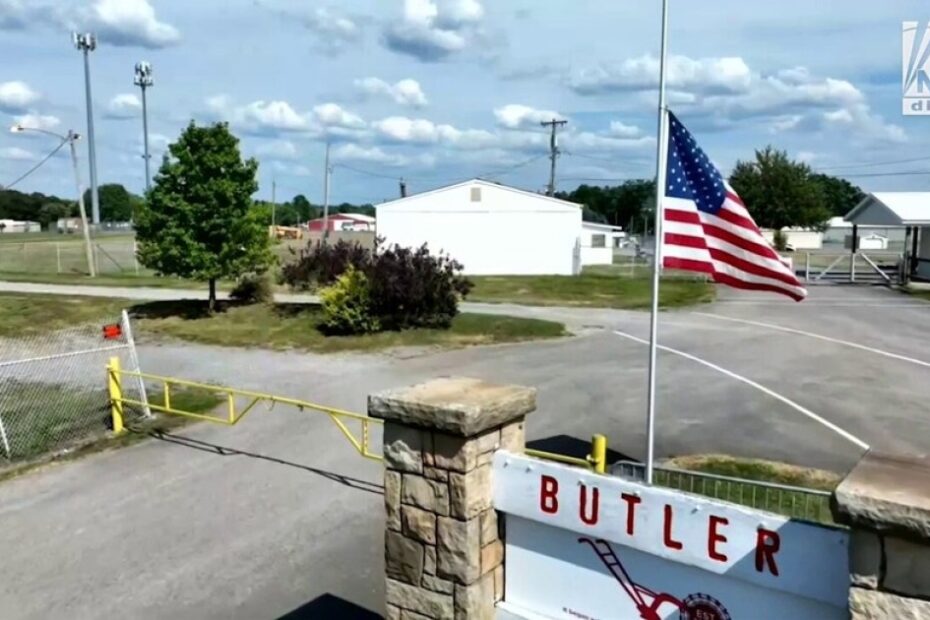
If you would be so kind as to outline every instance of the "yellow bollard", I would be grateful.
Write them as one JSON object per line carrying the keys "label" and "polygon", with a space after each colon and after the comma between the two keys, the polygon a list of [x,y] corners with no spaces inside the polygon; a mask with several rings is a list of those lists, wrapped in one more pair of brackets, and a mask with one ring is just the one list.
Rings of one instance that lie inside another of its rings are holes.
{"label": "yellow bollard", "polygon": [[597,434],[592,437],[592,447],[591,454],[588,458],[593,470],[597,473],[602,474],[606,473],[607,449],[607,440],[605,435]]}
{"label": "yellow bollard", "polygon": [[111,413],[112,417],[113,433],[117,435],[124,431],[123,408],[121,384],[120,379],[120,361],[119,357],[111,357],[107,367],[108,383],[108,392],[111,405]]}

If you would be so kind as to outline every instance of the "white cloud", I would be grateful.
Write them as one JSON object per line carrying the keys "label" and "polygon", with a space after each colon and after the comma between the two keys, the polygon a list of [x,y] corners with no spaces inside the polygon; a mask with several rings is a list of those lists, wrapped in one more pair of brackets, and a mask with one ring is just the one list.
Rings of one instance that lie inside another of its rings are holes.
{"label": "white cloud", "polygon": [[332,127],[355,130],[364,129],[366,125],[365,121],[359,116],[346,110],[337,104],[333,103],[324,103],[313,108],[313,114],[316,120],[323,126],[327,128],[332,128]]}
{"label": "white cloud", "polygon": [[586,152],[629,151],[655,148],[656,141],[653,136],[644,136],[632,138],[618,137],[596,133],[584,132],[566,132],[561,139],[561,143],[569,152]]}
{"label": "white cloud", "polygon": [[388,141],[417,144],[438,144],[459,149],[477,149],[490,147],[499,143],[501,138],[487,131],[471,129],[461,130],[447,124],[437,124],[425,119],[412,119],[400,116],[393,116],[374,122],[372,126],[378,132],[380,136]]}
{"label": "white cloud", "polygon": [[109,102],[106,107],[105,116],[112,119],[126,119],[138,117],[141,110],[141,102],[138,96],[132,93],[126,93],[114,96]]}
{"label": "white cloud", "polygon": [[381,79],[373,77],[354,80],[355,87],[367,96],[386,96],[398,104],[413,107],[422,107],[427,105],[428,101],[419,83],[412,79],[403,79],[392,85]]}
{"label": "white cloud", "polygon": [[540,110],[521,104],[509,104],[494,110],[494,114],[497,120],[498,124],[507,129],[524,129],[530,127],[538,127],[540,122],[549,121],[555,119],[564,121],[565,117],[557,112],[546,110]]}
{"label": "white cloud", "polygon": [[315,48],[329,55],[336,55],[346,50],[360,41],[362,32],[358,23],[350,17],[326,7],[318,7],[313,11],[309,13],[304,12],[299,14],[300,19],[313,35],[313,44]]}
{"label": "white cloud", "polygon": [[4,148],[0,148],[0,159],[19,161],[31,161],[36,159],[36,156],[30,151],[17,147],[6,147]]}
{"label": "white cloud", "polygon": [[233,105],[231,99],[226,95],[217,95],[209,97],[205,102],[212,114],[233,124],[254,133],[263,134],[282,132],[300,132],[312,130],[312,126],[307,117],[297,112],[288,102],[279,100],[273,101],[258,100],[242,106]]}
{"label": "white cloud", "polygon": [[153,49],[168,47],[177,44],[180,40],[180,33],[177,28],[158,19],[154,9],[148,0],[96,0],[85,10],[78,12],[72,21],[73,27],[94,31],[101,43],[111,44],[117,46],[135,46]]}
{"label": "white cloud", "polygon": [[332,156],[335,161],[354,161],[363,162],[395,167],[407,165],[409,162],[408,158],[399,154],[391,154],[387,153],[377,146],[371,147],[363,147],[353,143],[346,143],[340,145],[333,149]]}
{"label": "white cloud", "polygon": [[297,159],[299,155],[298,150],[295,144],[288,140],[275,140],[259,145],[255,150],[256,155],[270,159],[283,160],[293,160]]}
{"label": "white cloud", "polygon": [[450,55],[464,50],[472,39],[480,33],[480,25],[484,17],[484,8],[478,0],[404,0],[403,19],[389,25],[384,32],[384,41],[388,48],[396,52],[412,56],[426,62],[441,60]]}
{"label": "white cloud", "polygon": [[40,100],[41,96],[25,82],[19,81],[0,82],[0,110],[8,113],[23,112],[31,105]]}
{"label": "white cloud", "polygon": [[639,137],[642,133],[642,131],[639,127],[632,125],[628,125],[620,121],[612,121],[607,132],[608,136],[619,138],[626,138],[626,139]]}
{"label": "white cloud", "polygon": [[29,113],[15,117],[15,124],[28,128],[39,129],[47,131],[53,130],[61,124],[61,120],[57,117],[53,115],[45,115],[33,113]]}
{"label": "white cloud", "polygon": [[[752,78],[752,72],[742,58],[736,57],[693,59],[683,56],[670,56],[667,69],[667,84],[670,89],[699,89],[705,92],[743,92],[748,88]],[[659,59],[647,55],[638,58],[628,59],[618,64],[596,66],[582,70],[571,76],[569,83],[572,89],[582,95],[654,89],[658,87]]]}

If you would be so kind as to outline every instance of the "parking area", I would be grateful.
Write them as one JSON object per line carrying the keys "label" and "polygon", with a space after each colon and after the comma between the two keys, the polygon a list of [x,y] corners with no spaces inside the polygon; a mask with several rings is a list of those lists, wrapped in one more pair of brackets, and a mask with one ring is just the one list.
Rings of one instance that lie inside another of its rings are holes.
{"label": "parking area", "polygon": [[[279,408],[255,413],[233,429],[201,425],[185,430],[177,441],[154,441],[43,470],[0,484],[0,617],[35,618],[59,617],[214,618],[351,617],[361,609],[378,610],[383,598],[380,465],[359,459],[322,416]],[[715,452],[775,459],[845,472],[857,461],[863,449],[838,431],[878,449],[930,453],[930,422],[925,412],[928,336],[924,327],[930,305],[881,288],[826,286],[814,288],[801,305],[771,297],[724,291],[715,304],[661,315],[660,342],[671,350],[659,355],[658,450],[660,456]],[[608,435],[612,449],[638,459],[644,452],[647,314],[633,312],[480,305],[480,309],[562,320],[579,335],[559,341],[446,351],[412,350],[384,354],[326,356],[181,344],[143,346],[139,356],[146,371],[271,391],[363,412],[368,393],[444,375],[462,375],[539,387],[539,411],[529,419],[529,439],[565,436],[583,439],[598,431]],[[334,599],[345,603],[336,616],[312,615]]]}

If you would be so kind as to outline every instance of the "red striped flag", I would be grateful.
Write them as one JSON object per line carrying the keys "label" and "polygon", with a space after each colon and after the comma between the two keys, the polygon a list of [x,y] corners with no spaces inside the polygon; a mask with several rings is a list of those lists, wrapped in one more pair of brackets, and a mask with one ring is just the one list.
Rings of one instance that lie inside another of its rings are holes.
{"label": "red striped flag", "polygon": [[666,190],[663,200],[663,239],[661,253],[664,267],[706,273],[716,282],[741,289],[777,292],[799,301],[808,294],[796,276],[761,233],[742,201],[699,147],[689,132],[672,113],[668,113],[669,125]]}

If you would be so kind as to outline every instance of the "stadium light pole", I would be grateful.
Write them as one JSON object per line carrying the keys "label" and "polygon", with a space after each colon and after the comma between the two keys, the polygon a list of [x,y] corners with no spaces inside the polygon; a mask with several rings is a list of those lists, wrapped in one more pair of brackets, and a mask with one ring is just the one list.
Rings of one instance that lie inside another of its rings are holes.
{"label": "stadium light pole", "polygon": [[92,33],[74,33],[72,35],[74,46],[83,53],[85,84],[89,165],[93,224],[100,225],[100,214],[96,163],[95,138],[90,73],[89,54],[96,49],[96,36]]}
{"label": "stadium light pole", "polygon": [[81,185],[77,155],[75,143],[80,139],[80,135],[71,130],[65,135],[43,129],[27,127],[17,124],[10,129],[14,133],[21,133],[29,131],[49,135],[59,139],[64,143],[69,143],[79,207],[79,212],[81,218],[85,249],[85,254],[89,274],[92,278],[96,276],[96,271],[94,263],[85,205],[83,195],[83,189]]}
{"label": "stadium light pole", "polygon": [[144,156],[145,166],[146,190],[147,194],[151,187],[150,161],[151,157],[149,149],[149,136],[147,114],[147,101],[146,94],[147,88],[152,87],[154,83],[151,64],[145,61],[141,61],[135,65],[135,71],[134,84],[140,87],[141,93],[143,124]]}

